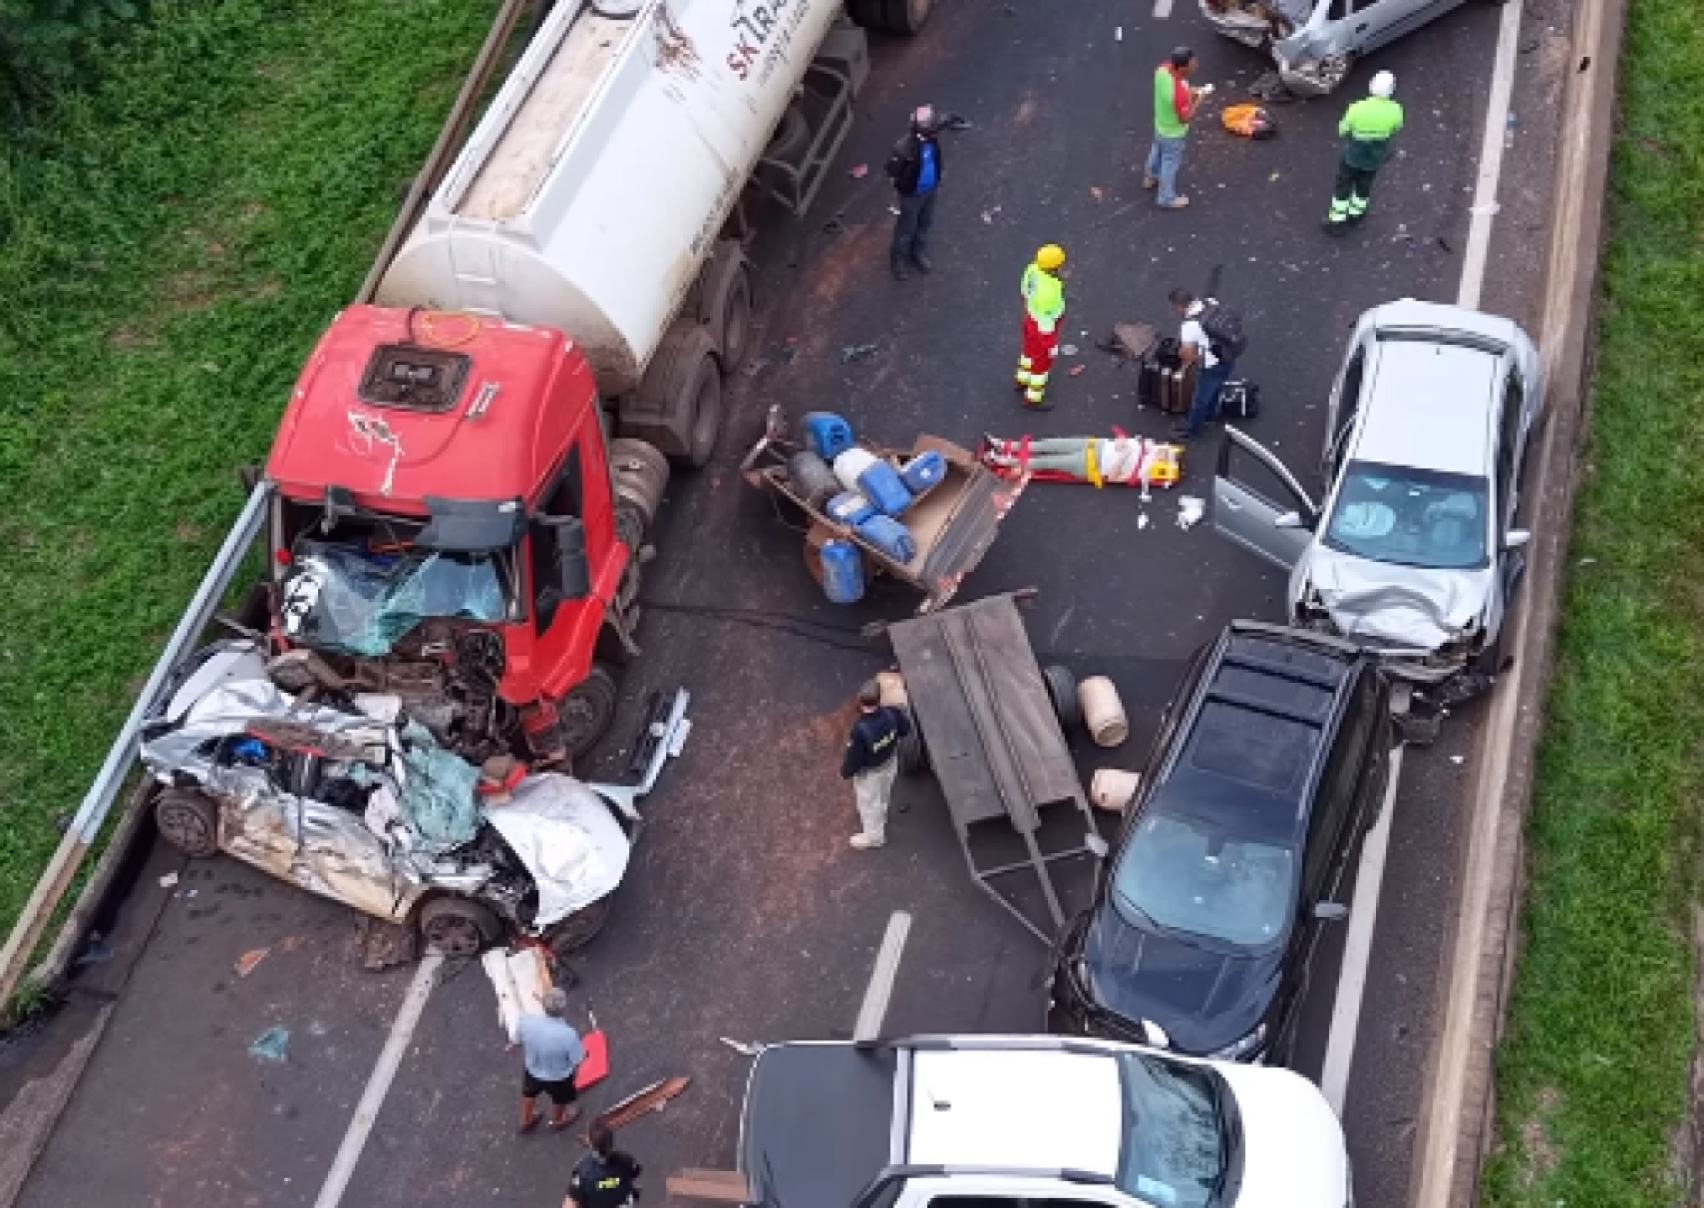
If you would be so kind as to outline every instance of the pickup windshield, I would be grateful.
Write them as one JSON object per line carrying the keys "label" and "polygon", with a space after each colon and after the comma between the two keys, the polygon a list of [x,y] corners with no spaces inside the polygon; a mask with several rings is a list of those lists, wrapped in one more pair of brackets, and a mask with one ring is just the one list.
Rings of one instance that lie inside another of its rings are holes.
{"label": "pickup windshield", "polygon": [[1349,464],[1323,540],[1329,548],[1378,562],[1427,569],[1479,569],[1488,565],[1489,487],[1484,477],[1422,470],[1380,463],[1356,461]]}
{"label": "pickup windshield", "polygon": [[381,656],[424,619],[449,618],[495,623],[505,617],[504,576],[496,553],[473,554],[412,551],[380,554],[364,548],[300,541],[283,581],[281,609],[285,633],[294,641],[323,650],[362,656]]}
{"label": "pickup windshield", "polygon": [[1127,1054],[1121,1057],[1125,1103],[1125,1139],[1116,1180],[1120,1188],[1143,1202],[1170,1208],[1208,1208],[1217,1204],[1227,1169],[1234,1163],[1237,1127],[1222,1117],[1221,1096],[1215,1084],[1218,1076],[1210,1070],[1143,1054]]}

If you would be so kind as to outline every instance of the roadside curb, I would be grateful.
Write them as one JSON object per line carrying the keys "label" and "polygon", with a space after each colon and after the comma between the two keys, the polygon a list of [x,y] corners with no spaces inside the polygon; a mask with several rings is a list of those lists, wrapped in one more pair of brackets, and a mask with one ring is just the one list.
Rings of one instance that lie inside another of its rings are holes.
{"label": "roadside curb", "polygon": [[1538,337],[1549,414],[1542,441],[1536,487],[1538,524],[1527,583],[1516,622],[1515,665],[1492,702],[1478,745],[1462,873],[1463,903],[1451,939],[1441,1005],[1442,1021],[1420,1113],[1410,1194],[1411,1208],[1452,1208],[1477,1202],[1480,1168],[1495,1141],[1495,1050],[1503,1031],[1504,1011],[1520,947],[1517,932],[1525,879],[1524,832],[1561,607],[1575,488],[1575,457],[1584,431],[1620,51],[1629,0],[1578,0],[1563,111],[1576,116],[1562,124],[1554,190],[1555,211],[1544,277],[1545,304]]}

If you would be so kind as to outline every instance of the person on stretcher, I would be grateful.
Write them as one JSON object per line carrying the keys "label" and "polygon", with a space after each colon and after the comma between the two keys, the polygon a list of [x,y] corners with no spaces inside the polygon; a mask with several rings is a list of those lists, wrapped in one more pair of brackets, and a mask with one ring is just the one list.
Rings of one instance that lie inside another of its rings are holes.
{"label": "person on stretcher", "polygon": [[1181,477],[1180,447],[1138,436],[1130,436],[1116,429],[1112,438],[1000,438],[985,434],[980,454],[983,463],[1008,477],[1026,471],[1041,479],[1092,483],[1098,487],[1107,484],[1173,486]]}

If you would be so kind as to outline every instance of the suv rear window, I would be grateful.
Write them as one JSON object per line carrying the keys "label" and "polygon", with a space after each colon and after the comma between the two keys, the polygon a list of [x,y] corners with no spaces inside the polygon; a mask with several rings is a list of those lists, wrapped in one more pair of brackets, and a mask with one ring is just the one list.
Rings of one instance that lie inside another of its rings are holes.
{"label": "suv rear window", "polygon": [[1212,700],[1203,707],[1184,759],[1191,768],[1286,796],[1296,794],[1311,764],[1318,728],[1306,722],[1286,719]]}

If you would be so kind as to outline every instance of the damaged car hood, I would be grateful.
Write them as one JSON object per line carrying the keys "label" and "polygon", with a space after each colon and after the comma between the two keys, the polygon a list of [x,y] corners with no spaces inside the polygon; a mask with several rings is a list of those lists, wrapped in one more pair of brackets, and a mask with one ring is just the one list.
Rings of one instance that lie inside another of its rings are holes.
{"label": "damaged car hood", "polygon": [[1471,625],[1483,622],[1495,578],[1491,570],[1434,570],[1371,561],[1314,546],[1311,558],[1301,570],[1299,600],[1305,601],[1311,588],[1335,628],[1345,636],[1369,638],[1432,651],[1452,640]]}
{"label": "damaged car hood", "polygon": [[559,774],[545,773],[528,777],[519,785],[507,803],[487,806],[485,816],[535,878],[539,896],[534,928],[547,927],[614,891],[623,877],[630,853],[629,840],[603,801],[580,781]]}

